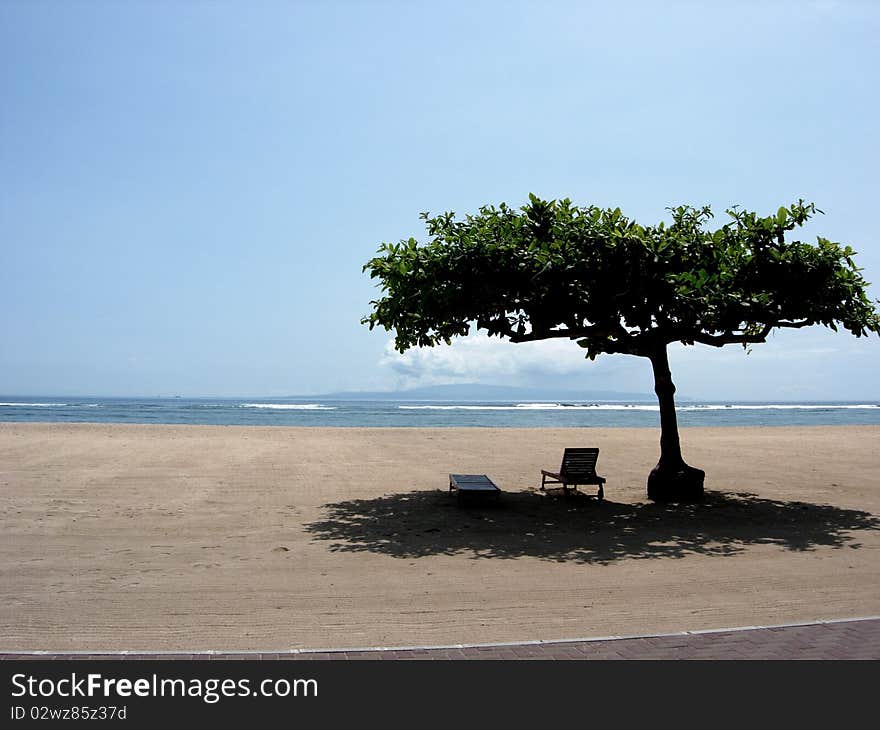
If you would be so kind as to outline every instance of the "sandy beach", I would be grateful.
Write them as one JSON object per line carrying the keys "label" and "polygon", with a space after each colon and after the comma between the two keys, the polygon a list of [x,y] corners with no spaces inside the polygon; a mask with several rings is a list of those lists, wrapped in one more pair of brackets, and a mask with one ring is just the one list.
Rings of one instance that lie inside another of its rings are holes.
{"label": "sandy beach", "polygon": [[[645,500],[645,477],[657,458],[657,429],[362,429],[1,423],[0,428],[0,650],[229,650],[427,645],[571,638],[717,628],[880,615],[880,427],[685,429],[682,434],[686,459],[707,471],[707,500],[698,506],[661,506]],[[599,472],[608,478],[605,501],[539,494],[540,469],[556,467],[565,446],[599,446]],[[449,472],[487,473],[505,490],[498,506],[460,507],[446,490]]]}

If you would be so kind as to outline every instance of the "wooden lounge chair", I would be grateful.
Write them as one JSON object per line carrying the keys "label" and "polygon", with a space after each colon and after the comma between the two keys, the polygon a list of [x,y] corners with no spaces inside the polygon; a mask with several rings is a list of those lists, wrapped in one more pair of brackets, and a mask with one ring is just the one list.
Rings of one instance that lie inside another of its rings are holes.
{"label": "wooden lounge chair", "polygon": [[457,491],[457,497],[460,502],[466,495],[471,495],[480,496],[485,495],[495,497],[496,500],[500,498],[501,489],[486,475],[466,474],[449,474],[449,491]]}
{"label": "wooden lounge chair", "polygon": [[598,485],[597,499],[601,501],[604,496],[604,488],[605,478],[596,474],[595,468],[599,452],[599,448],[565,448],[562,463],[558,472],[551,472],[542,470],[542,482],[541,489],[544,490],[547,484],[562,484],[563,490],[567,497],[569,487],[577,488],[578,485]]}

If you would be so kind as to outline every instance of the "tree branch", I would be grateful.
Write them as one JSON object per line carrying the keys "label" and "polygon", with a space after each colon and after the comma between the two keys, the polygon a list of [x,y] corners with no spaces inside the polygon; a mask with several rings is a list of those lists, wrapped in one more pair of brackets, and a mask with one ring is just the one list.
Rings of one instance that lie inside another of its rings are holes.
{"label": "tree branch", "polygon": [[565,329],[563,330],[549,330],[541,332],[533,332],[522,334],[517,334],[511,327],[501,333],[509,338],[511,342],[518,343],[542,340],[544,339],[561,338],[576,339],[579,337],[588,336],[580,330]]}
{"label": "tree branch", "polygon": [[595,337],[628,337],[629,333],[619,325],[593,325],[577,327],[568,327],[564,329],[534,329],[528,333],[519,333],[509,324],[505,327],[499,327],[499,321],[493,321],[492,326],[500,333],[509,338],[511,342],[518,343],[557,338],[577,339]]}
{"label": "tree branch", "polygon": [[804,320],[799,322],[781,321],[769,324],[765,324],[761,330],[755,334],[727,332],[719,335],[712,335],[700,332],[684,334],[680,332],[670,341],[691,341],[716,347],[721,347],[728,344],[738,344],[761,343],[765,342],[768,335],[775,328],[800,328],[814,324],[812,320]]}
{"label": "tree branch", "polygon": [[805,321],[797,322],[781,321],[774,324],[773,327],[796,328],[800,328],[813,325],[815,322],[811,320],[803,320]]}
{"label": "tree branch", "polygon": [[563,338],[574,340],[594,338],[605,338],[598,351],[608,354],[627,354],[642,355],[649,351],[636,342],[637,334],[629,332],[620,324],[612,325],[593,325],[578,327],[568,327],[564,329],[538,330],[527,333],[518,333],[509,322],[504,327],[499,320],[485,323],[483,326],[490,324],[493,332],[504,336],[514,343],[518,343]]}
{"label": "tree branch", "polygon": [[[562,338],[575,340],[579,339],[599,337],[609,339],[600,350],[606,353],[642,354],[651,350],[650,346],[642,348],[642,341],[646,333],[629,332],[621,325],[592,325],[559,329],[538,329],[527,333],[518,331],[510,322],[499,318],[481,324],[484,328],[489,324],[492,332],[505,336],[513,343],[519,343]],[[668,343],[679,341],[694,342],[720,348],[729,344],[763,343],[774,328],[801,328],[815,323],[810,320],[790,321],[786,320],[764,325],[760,331],[752,334],[730,331],[715,335],[702,332],[676,330],[663,338]],[[663,336],[660,331],[655,330],[650,334]]]}
{"label": "tree branch", "polygon": [[732,332],[727,332],[721,335],[710,335],[703,333],[696,333],[692,336],[680,339],[690,340],[715,347],[722,347],[728,344],[739,344],[760,343],[765,342],[767,336],[773,328],[771,325],[765,325],[760,332],[753,334],[742,333],[737,335]]}

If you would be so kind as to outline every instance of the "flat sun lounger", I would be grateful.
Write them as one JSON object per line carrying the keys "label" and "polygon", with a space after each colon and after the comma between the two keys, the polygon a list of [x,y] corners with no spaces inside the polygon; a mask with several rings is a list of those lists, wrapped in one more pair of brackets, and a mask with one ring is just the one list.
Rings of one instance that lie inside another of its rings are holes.
{"label": "flat sun lounger", "polygon": [[558,472],[551,472],[542,470],[542,479],[541,490],[544,490],[547,484],[562,484],[563,490],[567,497],[569,487],[576,489],[578,485],[598,485],[597,499],[601,501],[604,496],[604,488],[605,478],[596,474],[595,468],[599,452],[599,448],[565,448],[562,463]]}
{"label": "flat sun lounger", "polygon": [[467,474],[449,474],[449,490],[457,492],[457,497],[460,501],[465,495],[492,496],[497,500],[500,496],[501,490],[487,475]]}

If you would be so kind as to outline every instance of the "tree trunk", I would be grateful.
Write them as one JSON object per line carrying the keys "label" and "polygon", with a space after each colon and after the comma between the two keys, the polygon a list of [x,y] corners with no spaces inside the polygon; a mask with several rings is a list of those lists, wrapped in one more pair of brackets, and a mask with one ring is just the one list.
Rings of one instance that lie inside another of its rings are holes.
{"label": "tree trunk", "polygon": [[662,345],[650,355],[654,377],[655,387],[660,409],[661,432],[660,443],[660,458],[658,464],[650,473],[647,484],[648,498],[657,501],[693,501],[702,499],[705,472],[690,466],[684,462],[681,451],[674,397],[675,388],[669,367],[666,345]]}

